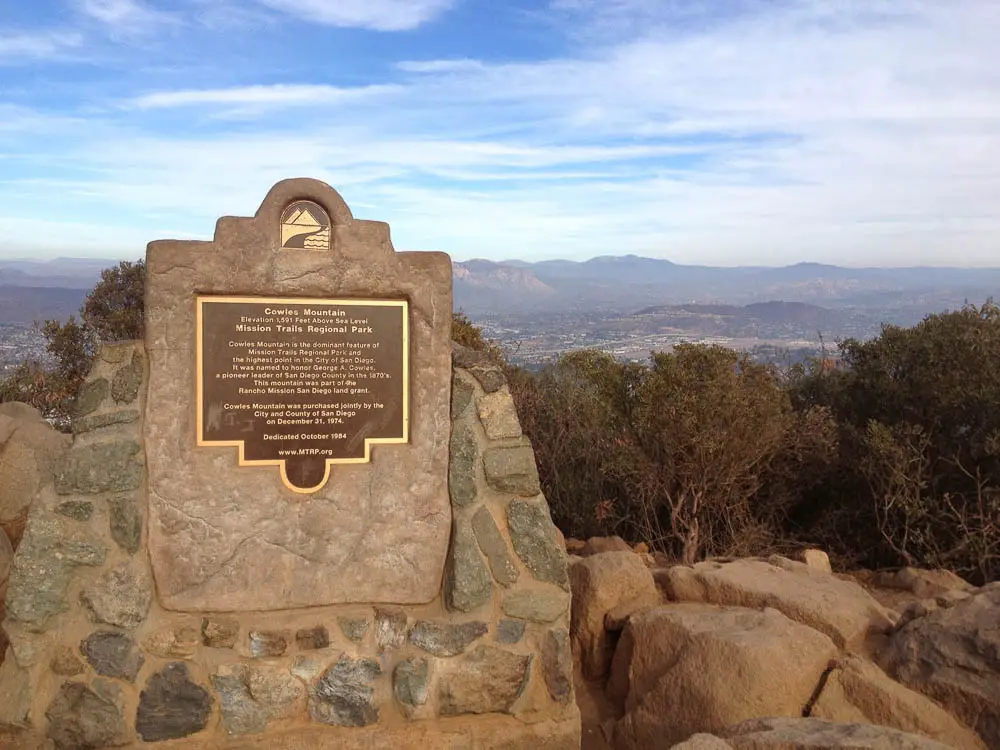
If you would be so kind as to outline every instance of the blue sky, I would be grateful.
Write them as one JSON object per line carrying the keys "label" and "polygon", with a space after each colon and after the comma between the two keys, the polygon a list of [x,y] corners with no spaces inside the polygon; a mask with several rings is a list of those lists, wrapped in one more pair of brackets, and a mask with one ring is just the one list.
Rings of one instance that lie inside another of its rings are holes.
{"label": "blue sky", "polygon": [[444,249],[456,260],[574,258],[633,253],[688,263],[778,265],[806,260],[851,265],[1000,265],[1000,2],[993,0],[240,0],[0,0],[0,257],[140,257],[147,241],[159,238],[209,239],[219,215],[251,215],[272,183],[291,175],[321,178],[340,190],[357,217],[389,221],[397,250]]}

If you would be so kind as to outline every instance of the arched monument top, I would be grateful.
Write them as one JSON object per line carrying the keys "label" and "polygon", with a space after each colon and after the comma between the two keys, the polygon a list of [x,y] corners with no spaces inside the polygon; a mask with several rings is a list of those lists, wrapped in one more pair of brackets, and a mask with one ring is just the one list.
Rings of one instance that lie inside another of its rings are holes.
{"label": "arched monument top", "polygon": [[279,181],[267,193],[256,213],[255,218],[277,224],[282,213],[288,205],[296,201],[313,201],[325,209],[334,225],[350,224],[354,219],[352,212],[338,191],[323,181],[311,178],[290,178]]}

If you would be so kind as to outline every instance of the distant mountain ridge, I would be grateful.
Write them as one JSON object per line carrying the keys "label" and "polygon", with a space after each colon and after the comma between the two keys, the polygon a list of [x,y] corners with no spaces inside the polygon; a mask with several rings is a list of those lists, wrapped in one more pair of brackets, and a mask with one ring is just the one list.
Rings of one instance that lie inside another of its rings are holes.
{"label": "distant mountain ridge", "polygon": [[[453,263],[455,309],[474,315],[513,313],[613,312],[630,313],[652,306],[694,304],[748,305],[778,300],[838,307],[931,310],[953,309],[966,301],[980,303],[990,296],[1000,298],[1000,268],[916,267],[896,268],[851,268],[808,262],[778,267],[757,266],[719,267],[678,264],[668,260],[630,255],[619,256],[603,255],[585,261],[551,260],[532,262],[515,260],[499,262],[479,259]],[[101,270],[118,264],[116,259],[62,258],[51,260],[0,260],[0,286],[90,290],[98,280]],[[794,315],[792,307],[783,312]]]}
{"label": "distant mountain ridge", "polygon": [[1000,268],[982,269],[922,267],[894,268],[850,268],[814,263],[801,263],[780,267],[751,266],[721,267],[680,265],[667,260],[628,255],[596,257],[586,261],[497,262],[478,260],[455,263],[454,306],[470,314],[518,312],[578,312],[590,309],[605,311],[637,310],[647,306],[693,303],[718,303],[740,305],[773,301],[832,304],[841,307],[906,307],[911,304],[936,310],[960,304],[965,300],[980,302],[991,296],[1000,297]]}

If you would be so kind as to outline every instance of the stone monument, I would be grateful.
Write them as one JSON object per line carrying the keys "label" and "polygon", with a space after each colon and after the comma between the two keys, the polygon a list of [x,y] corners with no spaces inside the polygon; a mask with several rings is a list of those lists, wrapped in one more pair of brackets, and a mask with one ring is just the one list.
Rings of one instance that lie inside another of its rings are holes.
{"label": "stone monument", "polygon": [[581,728],[573,693],[566,558],[540,489],[531,445],[522,435],[503,374],[487,357],[451,344],[451,263],[445,253],[395,253],[385,223],[355,220],[337,192],[321,182],[296,178],[272,187],[254,218],[220,218],[213,242],[157,241],[147,247],[146,341],[104,346],[78,399],[71,446],[31,504],[24,534],[11,565],[3,627],[11,642],[0,670],[0,746],[32,748],[178,747],[189,748],[578,748]]}

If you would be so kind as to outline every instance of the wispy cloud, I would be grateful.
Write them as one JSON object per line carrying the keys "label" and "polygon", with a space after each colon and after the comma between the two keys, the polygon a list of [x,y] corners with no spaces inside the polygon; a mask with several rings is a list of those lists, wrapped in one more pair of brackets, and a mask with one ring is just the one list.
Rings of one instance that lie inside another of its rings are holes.
{"label": "wispy cloud", "polygon": [[387,85],[375,85],[352,88],[347,88],[325,85],[293,84],[278,84],[266,86],[261,85],[218,89],[166,91],[147,94],[136,98],[130,103],[141,109],[150,109],[184,107],[203,105],[237,105],[280,106],[301,105],[316,106],[324,104],[343,103],[383,97],[399,90],[399,86]]}
{"label": "wispy cloud", "polygon": [[306,21],[341,27],[369,29],[379,31],[403,31],[416,28],[434,19],[455,5],[458,0],[260,0],[264,5],[293,15]]}
{"label": "wispy cloud", "polygon": [[[390,221],[397,248],[449,250],[455,257],[584,257],[604,253],[635,252],[703,263],[783,263],[807,259],[843,263],[995,263],[1000,224],[1000,69],[991,62],[1000,43],[1000,5],[993,0],[955,0],[946,6],[927,0],[724,0],[559,0],[544,11],[565,34],[547,54],[506,54],[493,48],[470,60],[467,44],[427,50],[409,44],[362,70],[353,53],[331,54],[320,79],[302,74],[302,60],[251,60],[201,73],[204,86],[172,87],[172,74],[86,102],[102,108],[67,138],[47,135],[66,132],[65,115],[21,107],[11,115],[30,126],[5,130],[0,110],[0,146],[39,173],[0,178],[0,201],[9,215],[0,230],[23,231],[10,206],[44,214],[54,192],[79,212],[67,225],[28,238],[60,245],[99,235],[101,220],[119,229],[106,235],[124,243],[147,227],[146,240],[168,229],[209,237],[217,215],[251,213],[270,185],[287,176],[315,176],[340,188],[357,216]],[[313,2],[287,9],[301,16],[382,29],[394,3]],[[403,8],[395,22],[417,23]],[[237,111],[241,119],[217,119]]]}
{"label": "wispy cloud", "polygon": [[71,31],[16,32],[0,30],[0,63],[9,62],[25,62],[31,60],[50,60],[62,57],[81,46],[83,39],[81,34]]}
{"label": "wispy cloud", "polygon": [[140,33],[165,23],[176,23],[177,19],[172,15],[153,8],[145,4],[140,0],[75,0],[78,10],[84,14],[106,25],[121,34]]}

